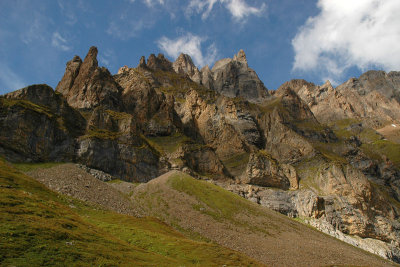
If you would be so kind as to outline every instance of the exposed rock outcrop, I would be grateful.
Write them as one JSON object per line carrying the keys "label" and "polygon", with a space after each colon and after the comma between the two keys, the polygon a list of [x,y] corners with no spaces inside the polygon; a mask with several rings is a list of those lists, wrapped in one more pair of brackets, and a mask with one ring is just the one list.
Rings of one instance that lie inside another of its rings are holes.
{"label": "exposed rock outcrop", "polygon": [[180,54],[180,55],[173,64],[173,69],[174,69],[176,73],[183,74],[187,74],[194,82],[199,83],[201,82],[201,74],[198,69],[194,64],[190,56],[185,54]]}
{"label": "exposed rock outcrop", "polygon": [[6,95],[0,98],[0,141],[0,147],[2,154],[12,161],[70,161],[74,159],[75,137],[83,133],[85,125],[84,120],[80,114],[70,107],[60,95],[55,94],[52,88],[46,85],[33,85]]}
{"label": "exposed rock outcrop", "polygon": [[266,152],[261,150],[257,153],[252,153],[250,156],[249,161],[247,165],[246,171],[242,177],[241,181],[244,183],[267,187],[272,187],[284,189],[298,189],[298,179],[296,171],[294,167],[290,165],[286,164],[280,165],[277,160],[270,155]]}
{"label": "exposed rock outcrop", "polygon": [[263,83],[259,79],[255,71],[248,67],[246,57],[242,49],[233,59],[228,58],[217,61],[214,65],[211,71],[213,76],[212,87],[214,89],[221,94],[230,97],[241,97],[252,102],[261,102],[268,96],[268,92]]}
{"label": "exposed rock outcrop", "polygon": [[67,100],[70,106],[79,109],[90,109],[100,105],[106,106],[112,109],[118,109],[119,105],[120,89],[110,73],[107,69],[98,67],[97,55],[98,51],[96,47],[91,47],[83,63],[77,55],[72,60],[67,63],[66,71],[62,79],[56,87],[56,91],[61,93]]}
{"label": "exposed rock outcrop", "polygon": [[360,76],[358,79],[353,78],[334,89],[328,80],[323,86],[314,85],[303,80],[293,80],[282,85],[277,91],[290,88],[295,91],[309,106],[311,110],[319,121],[325,123],[331,123],[340,120],[351,118],[361,120],[369,127],[378,128],[390,123],[400,123],[399,85],[400,81],[400,75],[396,72],[391,72],[388,74],[382,71],[369,71]]}
{"label": "exposed rock outcrop", "polygon": [[[235,57],[218,61],[211,70],[207,65],[199,71],[188,55],[181,54],[173,64],[162,55],[150,55],[147,62],[143,56],[136,68],[122,67],[114,77],[104,68],[98,68],[96,48],[92,47],[83,62],[77,56],[67,63],[66,71],[55,92],[50,87],[43,85],[31,86],[0,97],[0,152],[12,161],[70,161],[77,162],[124,180],[146,182],[171,169],[180,170],[199,178],[206,177],[250,200],[289,216],[304,218],[330,233],[348,239],[349,234],[359,239],[374,238],[386,248],[384,255],[397,255],[394,248],[400,243],[400,178],[400,146],[387,130],[382,130],[380,135],[373,129],[381,126],[400,127],[399,73],[369,72],[336,88],[328,82],[320,86],[301,80],[293,80],[284,84],[274,93],[268,92],[253,70],[248,65],[245,53],[241,50]],[[361,246],[366,242],[350,240]]]}

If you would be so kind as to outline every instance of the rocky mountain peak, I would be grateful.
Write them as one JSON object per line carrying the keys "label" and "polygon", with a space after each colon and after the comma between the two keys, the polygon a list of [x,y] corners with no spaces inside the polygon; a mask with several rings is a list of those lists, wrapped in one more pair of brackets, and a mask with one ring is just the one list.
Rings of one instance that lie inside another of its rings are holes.
{"label": "rocky mountain peak", "polygon": [[136,67],[141,68],[146,68],[147,67],[146,62],[146,60],[144,56],[143,56],[140,58],[139,65]]}
{"label": "rocky mountain peak", "polygon": [[147,66],[149,69],[156,70],[169,71],[173,71],[172,63],[167,59],[165,58],[163,54],[159,53],[157,57],[153,54],[150,55],[147,62]]}
{"label": "rocky mountain peak", "polygon": [[290,81],[288,81],[283,84],[276,90],[276,94],[279,94],[280,91],[283,91],[289,88],[295,92],[297,93],[303,88],[310,88],[315,87],[315,84],[305,81],[307,80],[301,79],[294,79]]}
{"label": "rocky mountain peak", "polygon": [[117,73],[117,74],[121,74],[129,70],[129,67],[125,65],[123,67],[119,68],[118,72]]}
{"label": "rocky mountain peak", "polygon": [[56,91],[61,93],[66,98],[69,105],[75,108],[81,108],[90,109],[100,105],[104,105],[114,109],[117,105],[120,92],[119,87],[107,69],[98,67],[97,57],[98,51],[97,47],[91,46],[83,62],[81,62],[80,58],[77,56],[67,63],[65,74],[57,86]]}
{"label": "rocky mountain peak", "polygon": [[255,71],[248,67],[246,56],[243,50],[241,50],[232,58],[227,58],[217,61],[214,65],[211,70],[208,68],[203,68],[201,71],[201,83],[207,87],[214,90],[223,95],[229,97],[242,97],[251,102],[262,102],[269,94],[267,89],[258,77]]}
{"label": "rocky mountain peak", "polygon": [[237,55],[234,55],[233,60],[236,61],[241,62],[247,65],[247,61],[245,53],[241,48]]}
{"label": "rocky mountain peak", "polygon": [[181,53],[174,63],[173,62],[173,67],[176,73],[189,74],[187,75],[191,76],[195,73],[196,69],[198,71],[197,67],[194,64],[190,56],[186,54]]}
{"label": "rocky mountain peak", "polygon": [[198,83],[201,83],[202,78],[200,73],[198,69],[193,62],[190,56],[186,54],[181,53],[174,63],[173,64],[173,69],[174,69],[176,73],[188,75],[192,80]]}

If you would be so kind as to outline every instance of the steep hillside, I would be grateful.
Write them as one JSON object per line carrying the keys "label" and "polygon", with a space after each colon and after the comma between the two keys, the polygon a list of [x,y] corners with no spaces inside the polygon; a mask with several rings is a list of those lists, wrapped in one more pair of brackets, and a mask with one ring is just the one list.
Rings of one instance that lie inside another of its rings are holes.
{"label": "steep hillside", "polygon": [[[310,223],[319,229],[352,244],[395,261],[400,261],[400,146],[398,142],[400,114],[398,73],[368,72],[335,88],[329,82],[320,86],[301,80],[295,80],[285,83],[277,91],[268,91],[251,68],[243,51],[229,59],[222,59],[211,68],[197,69],[188,55],[181,54],[175,62],[171,62],[161,54],[141,58],[137,67],[123,66],[114,76],[97,64],[97,48],[91,47],[83,62],[77,55],[67,64],[65,73],[54,92],[48,85],[32,85],[0,97],[0,153],[11,162],[74,162],[128,182],[147,182],[172,170],[179,170],[199,179],[212,180],[219,185],[259,204]],[[94,188],[93,192],[104,192],[104,187]]]}
{"label": "steep hillside", "polygon": [[188,175],[177,171],[171,171],[145,184],[140,185],[132,191],[132,200],[139,205],[147,215],[156,216],[167,223],[192,234],[198,234],[222,245],[237,250],[270,266],[314,266],[337,265],[354,265],[383,266],[388,264],[371,255],[318,232],[304,225],[279,214],[248,201],[209,182],[196,180]]}
{"label": "steep hillside", "polygon": [[0,162],[0,266],[54,266],[58,265],[83,266],[176,266],[180,265],[193,266],[227,265],[232,266],[258,266],[258,263],[243,255],[212,243],[188,239],[177,231],[156,219],[148,218],[140,218],[119,214],[60,195],[49,190],[39,183],[18,171],[2,160]]}

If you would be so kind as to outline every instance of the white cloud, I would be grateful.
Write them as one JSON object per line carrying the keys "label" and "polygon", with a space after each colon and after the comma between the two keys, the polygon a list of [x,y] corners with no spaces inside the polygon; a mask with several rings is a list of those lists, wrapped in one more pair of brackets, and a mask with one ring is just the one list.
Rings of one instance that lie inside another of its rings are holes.
{"label": "white cloud", "polygon": [[[164,5],[164,0],[143,0],[145,4],[149,7],[152,7],[154,4],[154,2],[158,2],[159,4]],[[130,1],[133,2],[132,0]]]}
{"label": "white cloud", "polygon": [[260,7],[249,6],[245,0],[191,0],[187,8],[186,13],[190,16],[193,12],[202,13],[202,19],[206,19],[209,15],[214,7],[216,3],[222,4],[231,14],[234,19],[238,21],[242,21],[250,15],[254,15],[258,16],[262,14],[266,8],[266,4],[262,3]]}
{"label": "white cloud", "polygon": [[105,50],[106,51],[101,50],[98,56],[99,60],[100,63],[105,65],[108,68],[113,67],[116,59],[116,56],[114,50],[109,48]]}
{"label": "white cloud", "polygon": [[206,38],[198,36],[189,33],[184,36],[174,39],[170,39],[166,37],[162,37],[158,42],[159,48],[163,50],[166,54],[172,57],[177,58],[181,52],[190,55],[194,61],[196,65],[201,67],[207,64],[210,65],[215,61],[217,54],[217,50],[214,44],[209,45],[206,49],[206,53],[203,53],[202,48],[202,44],[206,39]]}
{"label": "white cloud", "polygon": [[292,41],[295,55],[293,70],[304,71],[317,71],[323,77],[340,78],[349,68],[354,67],[364,70],[373,66],[389,70],[400,69],[400,0],[351,0],[319,0],[317,4],[321,11],[316,17],[310,17],[300,30]]}
{"label": "white cloud", "polygon": [[[44,39],[44,37],[47,33],[48,20],[42,15],[36,12],[34,12],[32,16],[33,17],[29,17],[22,23],[26,26],[20,31],[20,37],[22,41],[23,42],[28,45],[29,44],[35,41],[41,40],[42,42]],[[26,11],[27,13],[30,11]]]}
{"label": "white cloud", "polygon": [[228,9],[234,18],[240,20],[251,15],[259,15],[264,11],[266,7],[265,3],[264,3],[259,7],[252,7],[247,5],[247,3],[242,0],[222,0],[221,2],[226,4],[227,9]]}
{"label": "white cloud", "polygon": [[127,16],[123,15],[122,14],[119,18],[115,18],[114,20],[110,22],[108,29],[106,30],[107,34],[118,38],[122,40],[126,40],[137,36],[143,29],[150,28],[156,22],[153,20],[148,20],[131,18]]}
{"label": "white cloud", "polygon": [[53,46],[63,51],[67,51],[71,49],[71,48],[68,44],[67,40],[61,36],[59,32],[58,33],[57,31],[53,33],[52,38],[52,46]]}
{"label": "white cloud", "polygon": [[1,88],[2,91],[7,91],[7,92],[16,90],[26,86],[26,83],[14,72],[6,65],[0,62],[0,84],[1,84],[7,88]]}

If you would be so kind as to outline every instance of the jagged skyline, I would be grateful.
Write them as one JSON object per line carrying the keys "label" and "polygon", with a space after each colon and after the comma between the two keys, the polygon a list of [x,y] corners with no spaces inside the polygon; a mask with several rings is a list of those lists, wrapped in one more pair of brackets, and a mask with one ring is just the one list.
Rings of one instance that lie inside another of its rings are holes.
{"label": "jagged skyline", "polygon": [[99,63],[114,73],[123,65],[136,66],[141,56],[162,53],[173,62],[181,52],[188,53],[199,68],[207,64],[211,67],[218,59],[231,57],[241,49],[245,51],[251,68],[255,70],[268,89],[276,89],[283,83],[294,78],[302,78],[320,85],[329,78],[335,86],[351,77],[358,76],[367,69],[399,70],[400,52],[396,45],[400,39],[398,12],[400,8],[399,2],[394,0],[381,2],[373,0],[353,2],[321,0],[285,1],[237,0],[193,0],[184,2],[176,0],[129,0],[113,2],[101,1],[95,3],[80,1],[43,1],[39,3],[27,0],[0,3],[0,40],[3,44],[0,48],[0,93],[5,93],[35,83],[46,83],[55,88],[65,68],[65,62],[77,54],[83,55],[92,44],[100,48]]}

